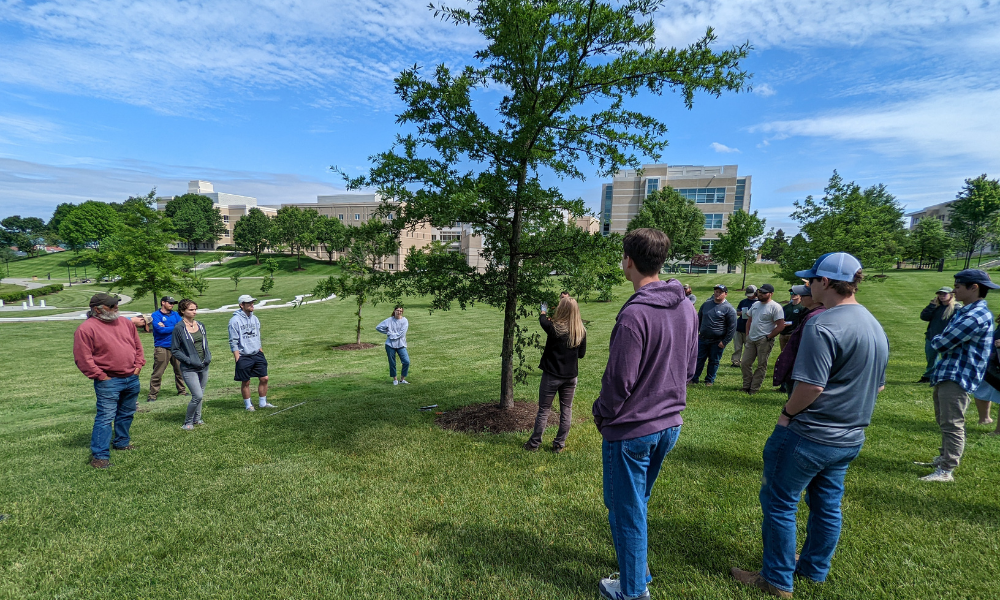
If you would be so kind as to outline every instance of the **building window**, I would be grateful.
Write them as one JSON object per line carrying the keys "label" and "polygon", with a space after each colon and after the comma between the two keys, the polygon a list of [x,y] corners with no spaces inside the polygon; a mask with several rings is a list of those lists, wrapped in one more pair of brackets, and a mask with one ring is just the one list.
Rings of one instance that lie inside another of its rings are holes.
{"label": "building window", "polygon": [[734,210],[742,210],[744,206],[745,192],[745,188],[746,178],[738,178],[737,181],[734,206]]}
{"label": "building window", "polygon": [[705,229],[723,229],[723,221],[724,213],[705,213]]}
{"label": "building window", "polygon": [[726,188],[721,187],[717,188],[682,188],[675,190],[685,198],[693,200],[699,204],[724,203]]}
{"label": "building window", "polygon": [[718,265],[713,264],[708,266],[693,266],[689,264],[681,264],[677,266],[682,272],[696,274],[714,274],[718,273]]}
{"label": "building window", "polygon": [[229,238],[230,236],[230,232],[227,228],[224,232],[224,236],[225,238]]}
{"label": "building window", "polygon": [[390,212],[388,215],[388,219],[390,219],[391,220],[395,218],[393,212]]}
{"label": "building window", "polygon": [[344,214],[338,214],[338,219],[342,221],[344,220]]}
{"label": "building window", "polygon": [[659,178],[649,178],[646,182],[646,197],[655,192],[658,191],[659,183]]}
{"label": "building window", "polygon": [[437,239],[437,235],[433,233],[431,237],[432,241],[436,241]]}
{"label": "building window", "polygon": [[700,240],[701,242],[701,248],[702,254],[710,255],[714,246],[714,243],[718,240],[714,239],[706,239],[704,238]]}
{"label": "building window", "polygon": [[389,263],[388,267],[390,271],[391,270],[394,270],[394,265],[393,263]]}
{"label": "building window", "polygon": [[223,215],[222,218],[224,223],[227,224],[230,222],[229,217],[228,215]]}
{"label": "building window", "polygon": [[355,220],[358,221],[360,220],[360,214],[355,213],[357,214],[353,215],[355,216]]}

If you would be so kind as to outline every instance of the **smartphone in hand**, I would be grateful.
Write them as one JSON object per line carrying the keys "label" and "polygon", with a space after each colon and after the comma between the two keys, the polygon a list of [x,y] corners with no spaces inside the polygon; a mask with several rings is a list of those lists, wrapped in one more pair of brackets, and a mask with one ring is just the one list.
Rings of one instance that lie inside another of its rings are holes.
{"label": "smartphone in hand", "polygon": [[540,311],[544,313],[547,313],[548,307],[547,303],[543,302],[540,306]]}

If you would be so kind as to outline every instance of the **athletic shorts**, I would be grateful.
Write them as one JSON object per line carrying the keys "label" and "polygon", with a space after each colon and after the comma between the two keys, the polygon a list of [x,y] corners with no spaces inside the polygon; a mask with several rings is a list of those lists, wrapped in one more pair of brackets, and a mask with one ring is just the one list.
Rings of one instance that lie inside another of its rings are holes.
{"label": "athletic shorts", "polygon": [[235,366],[235,381],[244,382],[256,377],[263,377],[268,375],[267,369],[268,365],[264,352],[260,351],[251,355],[241,355]]}

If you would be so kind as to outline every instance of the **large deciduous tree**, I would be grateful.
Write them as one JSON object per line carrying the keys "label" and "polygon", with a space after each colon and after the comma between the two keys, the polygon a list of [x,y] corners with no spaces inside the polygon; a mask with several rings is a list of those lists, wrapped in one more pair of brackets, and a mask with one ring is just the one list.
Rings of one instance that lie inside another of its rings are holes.
{"label": "large deciduous tree", "polygon": [[749,50],[749,44],[716,53],[710,46],[716,38],[710,29],[701,40],[684,49],[657,47],[653,17],[663,0],[634,0],[618,3],[589,0],[477,0],[467,9],[430,7],[448,23],[475,28],[486,44],[474,54],[477,63],[455,71],[441,64],[426,78],[417,65],[404,71],[395,80],[396,92],[406,107],[396,122],[412,130],[397,137],[395,148],[372,157],[374,164],[368,175],[349,181],[352,188],[375,187],[390,201],[400,202],[399,217],[405,225],[430,220],[436,227],[462,221],[483,237],[484,270],[468,275],[462,294],[503,309],[504,319],[501,355],[500,406],[513,407],[515,377],[514,354],[520,330],[518,321],[538,299],[547,296],[547,270],[558,254],[574,251],[561,223],[564,213],[583,214],[582,206],[542,183],[542,177],[584,179],[582,162],[595,164],[601,176],[641,166],[643,155],[657,159],[666,145],[666,126],[655,117],[628,108],[627,100],[645,91],[658,96],[668,89],[677,89],[689,109],[699,90],[717,96],[728,90],[744,90],[749,76],[738,66]]}
{"label": "large deciduous tree", "polygon": [[185,242],[189,250],[193,251],[198,244],[213,243],[225,233],[227,229],[220,212],[209,197],[198,194],[186,194],[175,197],[166,203],[164,212],[170,218],[177,236],[181,241]]}
{"label": "large deciduous tree", "polygon": [[945,230],[941,221],[933,218],[926,218],[919,221],[908,237],[906,249],[908,254],[907,258],[918,262],[918,268],[923,268],[924,265],[934,263],[945,257],[952,248],[952,239]]}
{"label": "large deciduous tree", "polygon": [[947,228],[954,240],[956,248],[966,255],[965,268],[969,268],[972,255],[1000,234],[1000,180],[987,178],[986,173],[974,179],[966,179],[964,187],[957,195],[957,200],[950,207],[950,222]]}
{"label": "large deciduous tree", "polygon": [[6,246],[17,246],[20,251],[25,252],[30,258],[38,254],[37,246],[43,243],[47,232],[45,223],[42,219],[35,217],[27,217],[23,218],[18,215],[3,218],[0,222],[0,233],[5,239]]}
{"label": "large deciduous tree", "polygon": [[258,208],[254,207],[249,210],[246,216],[237,221],[233,230],[233,241],[237,248],[254,256],[256,264],[260,264],[260,257],[270,244],[272,235],[273,225],[272,219],[267,216]]}
{"label": "large deciduous tree", "polygon": [[762,260],[779,261],[784,251],[788,246],[789,242],[783,230],[779,228],[768,235],[761,247],[760,251]]}
{"label": "large deciduous tree", "polygon": [[272,237],[280,243],[288,246],[297,259],[297,265],[296,270],[301,270],[300,258],[304,247],[316,243],[315,230],[315,225],[319,217],[318,212],[313,209],[303,209],[293,206],[286,206],[278,210],[272,225]]}
{"label": "large deciduous tree", "polygon": [[670,246],[667,258],[668,264],[674,264],[681,260],[690,260],[701,252],[701,240],[705,233],[705,215],[697,206],[694,200],[687,199],[669,186],[648,195],[639,211],[628,224],[627,231],[642,228],[654,228],[664,232],[670,240]]}
{"label": "large deciduous tree", "polygon": [[77,206],[59,221],[59,237],[76,253],[89,246],[98,244],[115,231],[122,221],[122,215],[112,204],[89,200]]}
{"label": "large deciduous tree", "polygon": [[317,218],[314,231],[316,244],[322,244],[328,256],[328,261],[332,264],[334,255],[338,252],[346,248],[350,239],[350,234],[347,228],[340,219],[323,215]]}
{"label": "large deciduous tree", "polygon": [[742,210],[738,210],[733,212],[729,218],[725,232],[719,235],[718,239],[712,246],[711,256],[714,261],[731,265],[742,265],[743,279],[740,290],[744,288],[749,264],[756,261],[757,255],[764,241],[766,220],[759,217],[756,210],[752,213]]}

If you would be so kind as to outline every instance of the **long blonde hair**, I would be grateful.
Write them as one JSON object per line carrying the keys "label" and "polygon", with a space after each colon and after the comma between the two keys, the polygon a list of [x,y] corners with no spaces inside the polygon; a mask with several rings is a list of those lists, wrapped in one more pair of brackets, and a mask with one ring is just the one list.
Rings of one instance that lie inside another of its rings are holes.
{"label": "long blonde hair", "polygon": [[573,348],[578,347],[583,341],[586,335],[586,331],[580,316],[578,305],[576,300],[567,296],[561,299],[556,309],[554,317],[551,319],[555,330],[559,336],[567,336],[567,343],[568,347]]}
{"label": "long blonde hair", "polygon": [[957,301],[953,292],[947,295],[950,297],[949,303],[945,304],[946,308],[941,318],[945,321],[949,321],[957,307]]}

